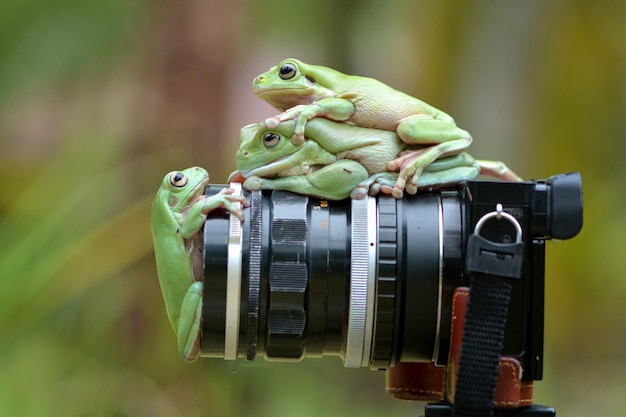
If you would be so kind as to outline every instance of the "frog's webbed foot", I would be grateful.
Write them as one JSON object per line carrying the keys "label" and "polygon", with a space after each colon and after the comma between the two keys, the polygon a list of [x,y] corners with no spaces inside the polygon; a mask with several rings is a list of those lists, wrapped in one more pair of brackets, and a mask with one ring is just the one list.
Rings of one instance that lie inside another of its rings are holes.
{"label": "frog's webbed foot", "polygon": [[213,196],[209,197],[209,199],[215,199],[215,202],[210,205],[216,205],[210,209],[216,208],[221,206],[233,214],[242,221],[244,222],[243,207],[249,207],[249,202],[242,196],[236,196],[231,194],[234,193],[234,190],[230,188],[224,188],[217,194]]}
{"label": "frog's webbed foot", "polygon": [[428,166],[441,158],[459,154],[471,144],[472,138],[469,133],[456,127],[451,119],[431,119],[421,116],[407,118],[400,122],[396,130],[402,141],[410,145],[427,145],[419,149],[408,149],[386,165],[389,171],[399,170],[399,177],[394,189],[394,196],[404,189],[410,194],[416,194],[418,187],[418,182],[422,173]]}
{"label": "frog's webbed foot", "polygon": [[398,175],[397,173],[387,172],[374,174],[367,179],[359,184],[350,194],[351,198],[356,199],[362,199],[369,195],[388,194],[392,194]]}
{"label": "frog's webbed foot", "polygon": [[[424,149],[410,150],[406,150],[400,153],[397,159],[392,160],[387,163],[387,169],[390,171],[395,171],[399,170],[398,176],[391,194],[396,198],[400,199],[403,195],[403,191],[405,190],[410,194],[415,194],[417,191],[417,182],[424,168],[427,164],[421,158],[428,148],[422,148]],[[407,186],[407,180],[410,180],[409,184]]]}
{"label": "frog's webbed foot", "polygon": [[410,194],[415,194],[418,189],[426,189],[431,190],[473,179],[480,173],[481,167],[478,162],[466,152],[444,157],[425,164],[421,160],[430,149],[430,148],[413,151],[408,151],[400,155],[394,162],[399,160],[403,163],[398,174],[398,179],[394,185],[392,194],[397,198],[401,198],[403,189],[405,189]]}
{"label": "frog's webbed foot", "polygon": [[282,113],[271,118],[266,119],[264,123],[268,128],[273,129],[277,128],[282,121],[294,120],[296,122],[293,135],[291,139],[293,144],[299,146],[305,143],[305,128],[308,121],[316,117],[324,114],[321,107],[314,103],[313,104],[303,105],[298,105],[291,108]]}
{"label": "frog's webbed foot", "polygon": [[204,224],[208,213],[218,208],[223,208],[232,213],[242,221],[244,221],[244,217],[242,207],[247,207],[250,203],[242,196],[233,196],[234,190],[230,188],[224,188],[217,194],[210,196],[203,195],[188,208],[180,230],[182,236],[187,239],[200,231]]}

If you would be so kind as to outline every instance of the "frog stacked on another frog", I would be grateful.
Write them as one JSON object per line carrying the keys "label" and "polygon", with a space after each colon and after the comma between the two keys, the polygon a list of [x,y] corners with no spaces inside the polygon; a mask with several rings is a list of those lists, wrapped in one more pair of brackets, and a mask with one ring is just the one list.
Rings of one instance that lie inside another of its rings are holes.
{"label": "frog stacked on another frog", "polygon": [[[418,189],[430,189],[474,178],[480,173],[491,175],[507,180],[517,181],[521,179],[500,162],[476,161],[464,151],[473,140],[468,132],[458,128],[450,116],[427,104],[392,88],[374,79],[343,74],[330,68],[306,64],[294,59],[288,59],[253,79],[253,92],[283,113],[268,119],[263,123],[244,127],[241,132],[241,143],[237,158],[239,173],[230,178],[234,180],[245,178],[244,187],[251,189],[283,189],[330,199],[341,199],[350,195],[354,198],[363,198],[367,193],[374,194],[382,192],[401,198],[405,189],[410,194],[415,194]],[[289,145],[285,143],[284,137],[291,137]]]}
{"label": "frog stacked on another frog", "polygon": [[[263,123],[248,125],[241,129],[241,144],[237,154],[238,173],[245,179],[243,186],[251,190],[270,189],[285,190],[331,200],[340,200],[349,196],[357,200],[379,192],[392,193],[399,173],[386,171],[386,163],[403,152],[420,150],[417,146],[410,146],[401,141],[395,132],[361,127],[320,118],[314,118],[308,122],[305,131],[306,140],[300,145],[295,145],[291,140],[297,124],[293,121],[284,121],[272,130]],[[475,178],[481,170],[481,165],[465,152],[439,159],[425,167],[419,179],[418,188],[431,189]]]}

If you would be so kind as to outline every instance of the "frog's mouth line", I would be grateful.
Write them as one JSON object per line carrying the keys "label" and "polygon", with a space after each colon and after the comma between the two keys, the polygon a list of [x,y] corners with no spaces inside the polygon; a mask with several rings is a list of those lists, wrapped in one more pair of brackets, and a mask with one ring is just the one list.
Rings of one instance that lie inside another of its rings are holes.
{"label": "frog's mouth line", "polygon": [[309,90],[312,87],[302,86],[292,86],[288,87],[278,88],[268,87],[270,88],[259,87],[255,85],[252,93],[261,95],[266,94],[275,94],[276,92],[293,91]]}

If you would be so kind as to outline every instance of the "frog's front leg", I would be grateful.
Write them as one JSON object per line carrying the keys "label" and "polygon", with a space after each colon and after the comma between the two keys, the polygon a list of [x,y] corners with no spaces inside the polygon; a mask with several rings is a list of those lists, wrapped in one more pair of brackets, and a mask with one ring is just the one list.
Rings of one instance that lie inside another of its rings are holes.
{"label": "frog's front leg", "polygon": [[186,361],[191,362],[195,361],[200,355],[200,339],[203,291],[203,282],[194,282],[190,287],[184,297],[182,302],[178,327],[177,331],[178,345],[179,350],[182,356]]}
{"label": "frog's front leg", "polygon": [[186,214],[181,229],[181,233],[184,238],[189,238],[199,231],[203,225],[209,212],[218,208],[222,207],[235,215],[243,222],[243,212],[241,207],[247,207],[248,203],[246,199],[242,196],[235,196],[231,194],[235,191],[229,188],[224,188],[217,194],[208,197],[204,196],[200,199],[191,205]]}
{"label": "frog's front leg", "polygon": [[316,117],[322,117],[336,121],[343,121],[347,120],[353,115],[355,110],[354,105],[350,100],[342,98],[333,98],[321,99],[310,104],[299,105],[295,106],[276,116],[266,119],[264,123],[268,128],[273,129],[277,128],[281,122],[289,120],[295,120],[296,122],[292,139],[293,144],[298,146],[303,144],[305,140],[305,128],[308,121]]}
{"label": "frog's front leg", "polygon": [[328,165],[314,172],[304,175],[287,176],[270,179],[253,176],[249,177],[244,183],[244,187],[250,190],[284,190],[331,200],[340,200],[348,197],[354,188],[362,181],[368,178],[368,171],[357,161],[344,159]]}
{"label": "frog's front leg", "polygon": [[[472,143],[472,138],[469,133],[457,127],[451,118],[436,119],[422,115],[417,115],[403,119],[397,129],[398,136],[406,143],[412,145],[421,145],[436,144],[428,147],[406,152],[400,157],[388,162],[387,169],[391,171],[399,170],[399,175],[393,193],[395,197],[401,196],[404,189],[410,194],[416,193],[420,176],[425,167],[442,157],[459,153],[468,147]],[[409,180],[409,184],[405,183]]]}

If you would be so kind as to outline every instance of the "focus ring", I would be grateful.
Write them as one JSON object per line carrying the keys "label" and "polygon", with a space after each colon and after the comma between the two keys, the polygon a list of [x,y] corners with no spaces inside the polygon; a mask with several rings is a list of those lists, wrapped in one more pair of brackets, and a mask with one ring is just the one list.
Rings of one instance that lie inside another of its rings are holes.
{"label": "focus ring", "polygon": [[388,196],[380,196],[378,202],[378,238],[379,238],[376,311],[374,330],[375,334],[373,339],[371,369],[386,369],[390,366],[393,350],[393,337],[396,307],[397,277],[397,220],[396,199]]}
{"label": "focus ring", "polygon": [[268,358],[274,358],[300,360],[304,354],[304,335],[306,324],[305,298],[308,281],[307,258],[307,242],[308,236],[307,213],[308,197],[280,191],[273,191],[274,195],[272,201],[281,201],[280,206],[272,206],[271,233],[271,251],[269,273],[269,302],[267,318],[267,336],[265,352]]}

